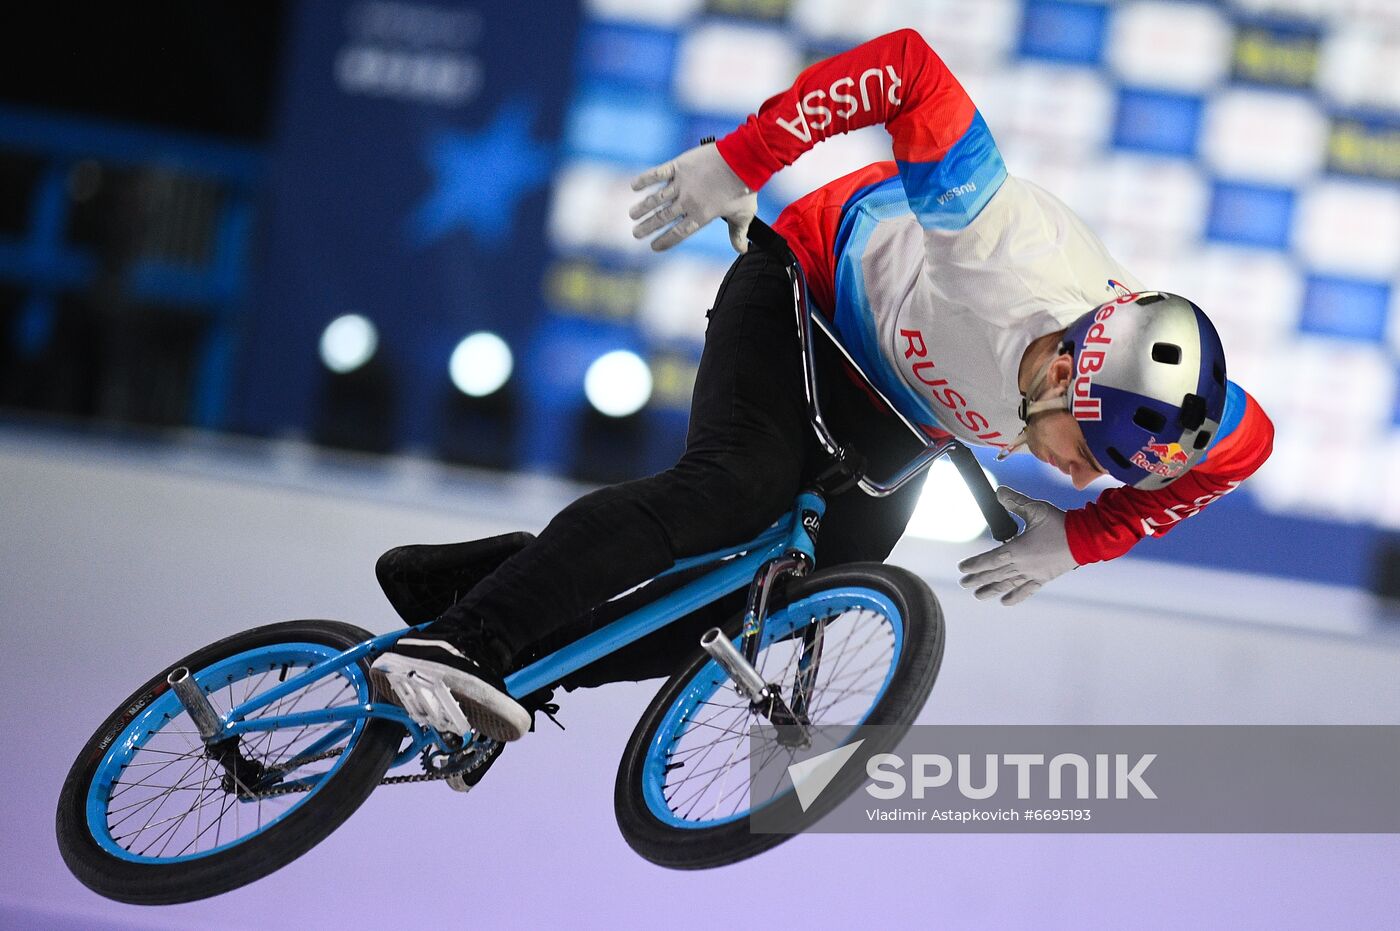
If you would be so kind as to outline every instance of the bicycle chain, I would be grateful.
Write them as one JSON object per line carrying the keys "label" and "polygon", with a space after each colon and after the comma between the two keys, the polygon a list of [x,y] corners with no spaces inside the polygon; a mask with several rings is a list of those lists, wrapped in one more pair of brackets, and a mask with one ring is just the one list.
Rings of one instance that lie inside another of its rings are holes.
{"label": "bicycle chain", "polygon": [[[379,785],[386,785],[414,783],[443,780],[458,773],[445,771],[431,772],[426,771],[418,774],[381,777]],[[283,795],[310,792],[314,786],[296,785],[294,786],[277,786],[246,796],[248,800],[269,798]],[[297,768],[326,759],[333,758],[342,754],[345,748],[335,748],[316,755],[296,760]]]}
{"label": "bicycle chain", "polygon": [[[309,792],[314,787],[309,785],[296,785],[292,786],[275,786],[263,791],[240,797],[250,800],[257,800],[284,795]],[[443,773],[426,773],[398,776],[386,776],[381,779],[380,785],[430,781],[444,779],[451,774]],[[343,753],[343,748],[336,748],[316,755],[295,761],[297,768],[323,760],[337,757]]]}

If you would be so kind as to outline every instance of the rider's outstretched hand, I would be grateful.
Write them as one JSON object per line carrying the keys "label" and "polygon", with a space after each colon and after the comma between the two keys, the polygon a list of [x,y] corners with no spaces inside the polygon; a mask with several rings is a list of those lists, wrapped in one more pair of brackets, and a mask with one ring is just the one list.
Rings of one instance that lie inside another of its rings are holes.
{"label": "rider's outstretched hand", "polygon": [[1022,518],[1026,525],[1019,535],[993,549],[962,561],[957,568],[966,574],[960,579],[960,586],[974,589],[974,596],[981,600],[999,597],[1003,605],[1015,605],[1027,599],[1046,583],[1078,566],[1070,551],[1065,530],[1065,512],[1049,502],[1031,498],[1007,486],[997,488],[996,496],[1006,508]]}
{"label": "rider's outstretched hand", "polygon": [[632,206],[628,213],[633,220],[641,220],[633,228],[634,237],[640,239],[669,226],[650,243],[653,250],[663,251],[677,244],[717,217],[724,217],[729,227],[731,245],[741,254],[747,251],[747,230],[757,210],[757,197],[729,167],[714,144],[706,144],[688,150],[672,160],[646,170],[632,181],[633,190],[639,191],[661,182],[663,186]]}

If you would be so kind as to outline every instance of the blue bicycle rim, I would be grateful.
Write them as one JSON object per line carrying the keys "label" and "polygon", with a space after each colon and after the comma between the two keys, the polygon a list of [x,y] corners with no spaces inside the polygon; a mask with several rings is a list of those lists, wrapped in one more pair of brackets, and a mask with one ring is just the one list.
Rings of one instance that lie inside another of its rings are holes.
{"label": "blue bicycle rim", "polygon": [[[668,826],[686,829],[708,829],[738,821],[783,797],[786,793],[776,795],[754,808],[748,808],[725,817],[708,820],[693,820],[680,817],[669,807],[664,794],[668,749],[703,703],[729,683],[728,676],[714,660],[709,660],[683,689],[667,710],[650,744],[643,764],[642,785],[643,798],[652,814]],[[880,686],[860,720],[851,725],[852,733],[865,722],[886,694],[902,654],[903,640],[902,616],[890,599],[881,592],[864,588],[845,588],[816,593],[775,612],[765,622],[761,650],[804,626],[813,618],[858,609],[870,610],[891,626],[894,640],[888,669]],[[741,643],[737,637],[733,642],[737,648]]]}
{"label": "blue bicycle rim", "polygon": [[[334,764],[309,792],[299,794],[299,800],[285,811],[250,832],[207,850],[179,856],[141,856],[123,847],[113,839],[107,820],[111,790],[127,765],[146,744],[163,726],[183,713],[183,707],[172,690],[167,689],[129,723],[114,740],[99,764],[89,785],[86,801],[87,824],[92,837],[104,851],[123,860],[147,864],[173,864],[205,857],[230,849],[268,830],[296,810],[325,785],[348,758],[364,728],[364,720],[357,721]],[[242,652],[194,672],[196,682],[205,686],[215,683],[222,689],[224,677],[242,675],[250,668],[274,667],[286,664],[307,667],[339,655],[340,648],[316,643],[283,643]],[[336,674],[348,678],[356,692],[355,702],[368,702],[371,687],[357,664],[351,664]]]}

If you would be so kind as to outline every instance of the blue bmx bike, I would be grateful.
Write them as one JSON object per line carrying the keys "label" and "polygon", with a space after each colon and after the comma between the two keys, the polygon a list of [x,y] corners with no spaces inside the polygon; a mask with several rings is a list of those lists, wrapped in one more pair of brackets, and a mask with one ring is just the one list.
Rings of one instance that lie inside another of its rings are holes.
{"label": "blue bmx bike", "polygon": [[[820,415],[813,352],[815,330],[836,341],[822,319],[809,311],[802,271],[778,235],[756,222],[750,239],[784,258],[792,284],[810,420],[834,467],[799,496],[792,511],[752,541],[680,563],[648,586],[670,590],[508,675],[508,690],[531,708],[571,674],[722,598],[748,587],[747,607],[731,623],[711,629],[653,699],[627,743],[616,780],[615,807],[620,830],[633,849],[652,862],[672,868],[710,868],[751,857],[790,836],[751,832],[747,816],[764,806],[781,806],[797,826],[813,823],[858,786],[862,770],[850,766],[803,812],[789,783],[760,798],[748,783],[750,755],[795,753],[813,727],[883,725],[862,752],[887,751],[920,712],[934,684],[945,646],[942,610],[927,584],[906,570],[880,564],[850,564],[816,572],[814,554],[827,494],[852,484],[871,495],[890,495],[944,453],[952,455],[1000,540],[1015,535],[1015,524],[999,506],[969,450],[951,441],[929,442],[913,423],[905,423],[925,444],[918,455],[886,481],[863,475],[858,454],[836,442]],[[376,636],[349,623],[300,619],[245,631],[198,650],[161,671],[120,704],[83,747],[63,786],[57,813],[57,837],[64,860],[78,880],[105,897],[132,903],[165,904],[213,896],[269,875],[322,841],[382,784],[440,779],[461,790],[474,785],[502,747],[475,732],[460,738],[418,725],[376,689],[368,672],[372,660],[415,626]],[[773,736],[765,746],[750,734],[756,724]]]}

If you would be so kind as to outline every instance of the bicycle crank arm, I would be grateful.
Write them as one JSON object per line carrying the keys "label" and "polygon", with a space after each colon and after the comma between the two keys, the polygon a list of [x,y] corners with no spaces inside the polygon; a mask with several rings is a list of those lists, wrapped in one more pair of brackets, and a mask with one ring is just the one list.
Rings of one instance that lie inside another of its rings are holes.
{"label": "bicycle crank arm", "polygon": [[702,647],[726,672],[739,690],[776,728],[778,743],[790,747],[807,746],[810,742],[806,720],[794,714],[784,701],[777,689],[765,683],[761,676],[719,628],[711,628],[702,635],[700,642]]}

